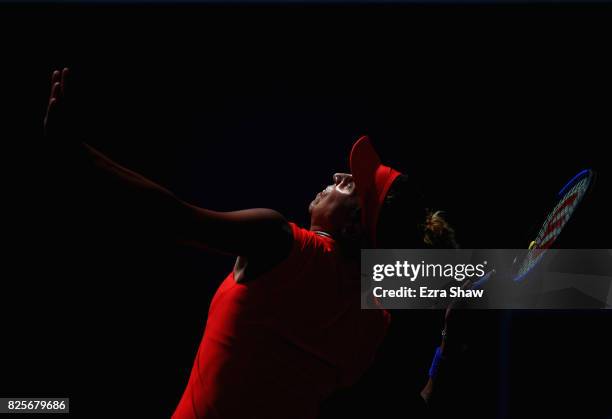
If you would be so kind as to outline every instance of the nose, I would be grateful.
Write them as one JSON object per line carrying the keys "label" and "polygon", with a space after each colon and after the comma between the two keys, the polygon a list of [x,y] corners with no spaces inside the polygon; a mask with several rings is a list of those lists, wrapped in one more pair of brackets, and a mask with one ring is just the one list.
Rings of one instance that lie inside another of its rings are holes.
{"label": "nose", "polygon": [[335,185],[339,185],[346,182],[351,180],[352,179],[352,175],[351,174],[341,173],[335,173],[333,176],[334,183]]}

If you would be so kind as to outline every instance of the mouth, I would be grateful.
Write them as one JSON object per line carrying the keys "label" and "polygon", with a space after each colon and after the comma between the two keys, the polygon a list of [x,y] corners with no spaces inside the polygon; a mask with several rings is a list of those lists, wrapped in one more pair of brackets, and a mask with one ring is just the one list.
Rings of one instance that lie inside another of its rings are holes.
{"label": "mouth", "polygon": [[316,196],[321,196],[321,198],[325,197],[331,190],[333,187],[333,185],[329,185]]}
{"label": "mouth", "polygon": [[315,206],[330,192],[330,187],[331,189],[332,185],[330,185],[320,192],[318,193],[317,194],[311,203],[309,207],[311,209]]}

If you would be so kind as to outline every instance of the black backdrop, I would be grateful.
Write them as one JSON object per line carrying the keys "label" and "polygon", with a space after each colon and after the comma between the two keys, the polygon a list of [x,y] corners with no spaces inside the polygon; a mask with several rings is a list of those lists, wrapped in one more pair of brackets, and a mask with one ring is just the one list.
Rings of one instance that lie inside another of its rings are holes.
{"label": "black backdrop", "polygon": [[[170,415],[182,392],[205,321],[210,297],[232,263],[230,259],[168,244],[155,235],[156,227],[120,217],[121,203],[107,202],[96,208],[79,204],[88,182],[77,174],[69,181],[57,174],[70,167],[63,154],[50,149],[39,136],[51,69],[67,65],[72,67],[87,140],[120,162],[169,187],[182,198],[208,208],[227,210],[261,206],[275,208],[302,225],[307,225],[307,204],[336,171],[347,171],[349,146],[362,133],[371,135],[385,161],[420,179],[434,207],[447,210],[463,248],[525,247],[556,192],[579,169],[590,167],[599,171],[597,188],[562,236],[562,247],[609,248],[610,176],[608,155],[610,78],[609,50],[612,10],[608,5],[315,5],[207,5],[64,5],[4,4],[0,6],[2,45],[2,130],[5,243],[0,394],[11,395],[68,395],[78,418],[121,410],[162,417]],[[517,313],[510,322],[508,313],[469,313],[470,366],[456,383],[455,399],[474,402],[461,407],[473,415],[524,415],[532,409],[579,409],[584,416],[599,417],[611,410],[606,396],[609,391],[610,316],[608,312]],[[439,313],[398,313],[405,328],[394,332],[385,349],[387,364],[367,376],[361,388],[327,406],[329,416],[350,412],[364,393],[377,411],[383,399],[398,416],[410,411],[410,402],[401,398],[421,387],[440,328]]]}

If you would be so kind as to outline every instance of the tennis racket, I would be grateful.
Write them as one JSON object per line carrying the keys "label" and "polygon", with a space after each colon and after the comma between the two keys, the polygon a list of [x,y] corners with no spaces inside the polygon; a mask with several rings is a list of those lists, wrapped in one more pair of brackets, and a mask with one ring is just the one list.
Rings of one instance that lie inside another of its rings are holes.
{"label": "tennis racket", "polygon": [[518,269],[513,279],[516,282],[521,282],[537,265],[545,255],[547,251],[554,244],[580,204],[591,189],[594,183],[595,173],[589,169],[585,169],[578,173],[565,184],[557,194],[556,199],[556,203],[546,218],[538,232],[534,240],[531,241],[526,254],[518,264]]}
{"label": "tennis racket", "polygon": [[[512,269],[513,274],[510,275],[514,282],[521,283],[531,271],[535,268],[545,255],[547,251],[555,242],[583,199],[593,187],[595,176],[595,172],[589,169],[584,169],[573,177],[560,189],[555,198],[555,203],[545,219],[534,240],[531,241],[527,250],[524,254],[517,257],[514,264],[516,268]],[[492,277],[489,273],[474,283],[471,289],[476,289],[480,288],[488,282]]]}

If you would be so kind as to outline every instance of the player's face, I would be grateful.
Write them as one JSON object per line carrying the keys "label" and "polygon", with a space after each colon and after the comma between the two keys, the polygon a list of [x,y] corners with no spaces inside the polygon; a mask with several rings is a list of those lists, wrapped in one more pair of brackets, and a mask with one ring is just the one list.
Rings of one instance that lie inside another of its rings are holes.
{"label": "player's face", "polygon": [[339,231],[350,219],[352,212],[356,209],[359,204],[355,186],[352,175],[344,173],[337,173],[333,175],[333,183],[317,194],[315,198],[309,205],[309,211],[311,215],[311,224],[330,232]]}

